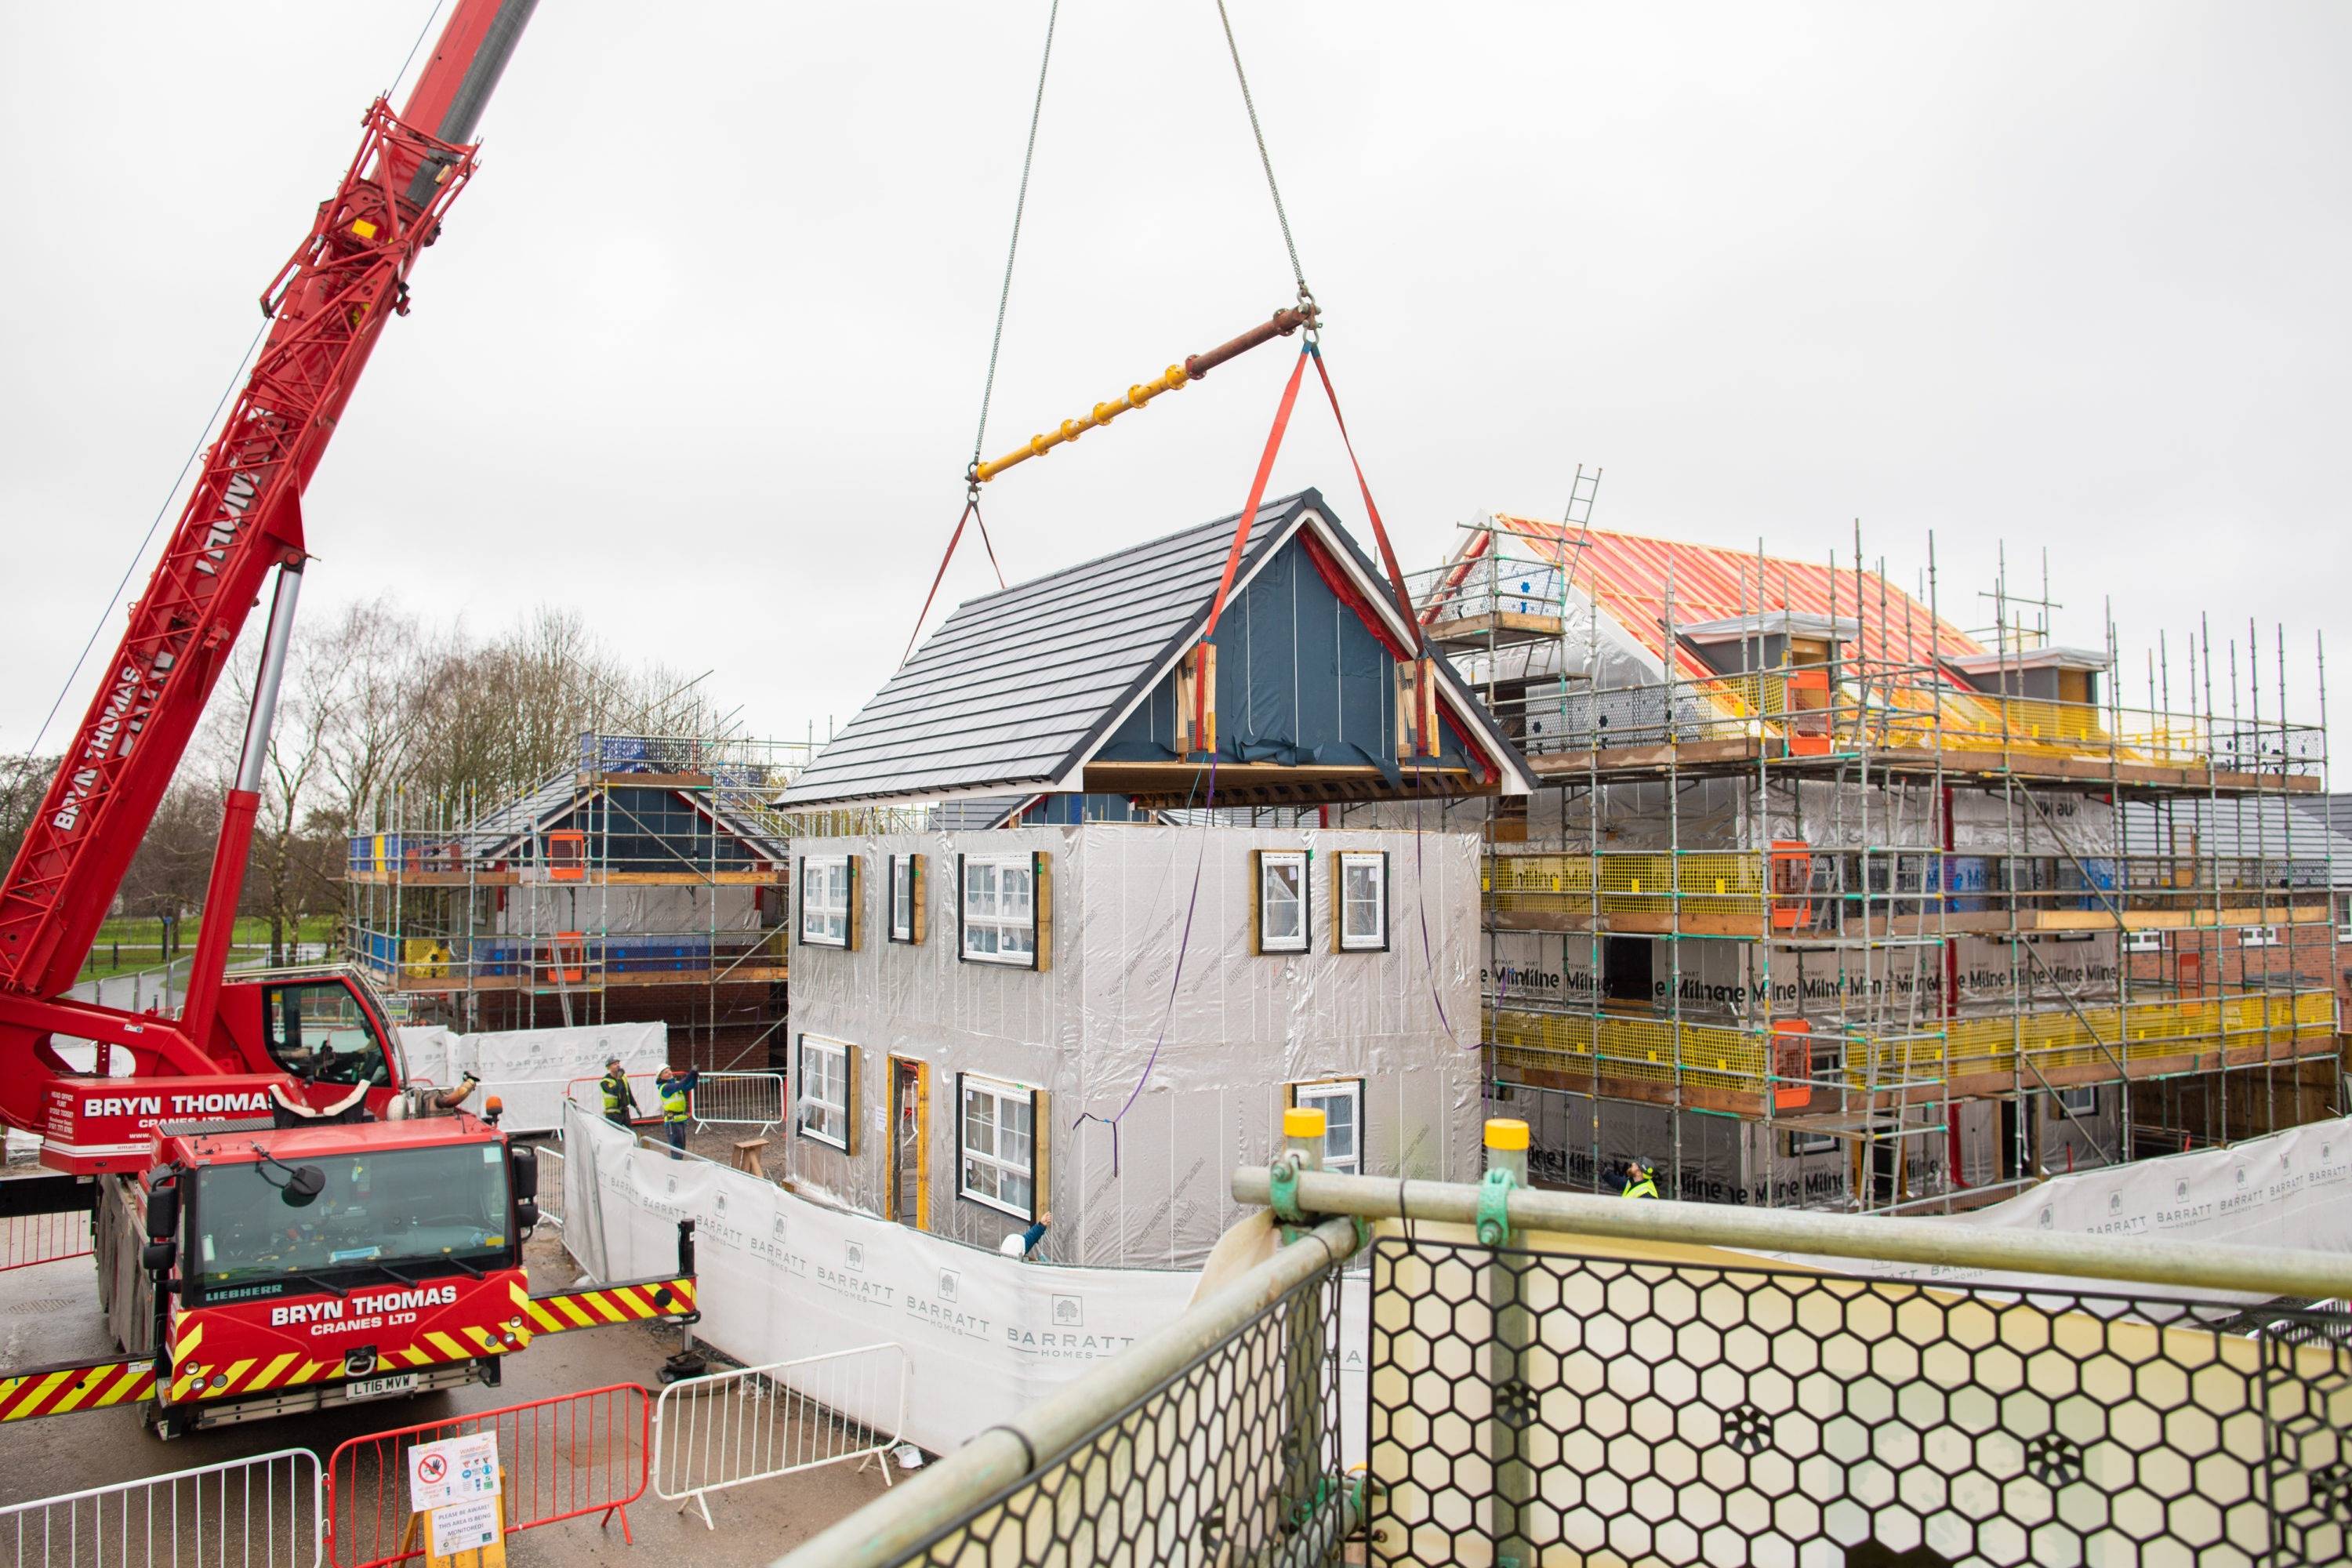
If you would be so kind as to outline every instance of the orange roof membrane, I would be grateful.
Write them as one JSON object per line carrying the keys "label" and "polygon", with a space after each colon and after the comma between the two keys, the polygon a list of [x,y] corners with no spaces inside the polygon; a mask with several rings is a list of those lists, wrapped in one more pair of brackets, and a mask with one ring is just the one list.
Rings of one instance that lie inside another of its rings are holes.
{"label": "orange roof membrane", "polygon": [[[1591,597],[1652,654],[1664,657],[1670,582],[1672,620],[1676,626],[1781,610],[1860,620],[1860,632],[1848,653],[1868,662],[1917,666],[1930,659],[1981,654],[1982,646],[1875,573],[1738,551],[1496,513],[1491,521],[1528,545],[1539,559],[1573,570],[1570,586]],[[1682,673],[1703,679],[1713,672],[1685,647],[1674,652]]]}

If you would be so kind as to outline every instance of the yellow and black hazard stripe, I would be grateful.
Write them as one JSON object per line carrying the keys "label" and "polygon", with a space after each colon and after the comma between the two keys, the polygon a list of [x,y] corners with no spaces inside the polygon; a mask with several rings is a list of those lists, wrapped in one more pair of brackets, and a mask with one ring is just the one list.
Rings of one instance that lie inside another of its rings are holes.
{"label": "yellow and black hazard stripe", "polygon": [[0,1377],[0,1423],[142,1403],[152,1394],[155,1380],[152,1360],[143,1358],[62,1364]]}
{"label": "yellow and black hazard stripe", "polygon": [[198,1354],[204,1343],[204,1322],[190,1313],[182,1313],[171,1357],[173,1372],[166,1396],[172,1404],[264,1393],[341,1377],[340,1358],[312,1359],[297,1352],[283,1352],[272,1357],[237,1358],[224,1363],[210,1363]]}
{"label": "yellow and black hazard stripe", "polygon": [[[173,1403],[263,1394],[320,1382],[340,1381],[345,1376],[341,1357],[313,1360],[296,1352],[211,1363],[195,1355],[204,1342],[200,1321],[184,1329],[173,1353],[173,1373],[168,1397]],[[497,1328],[467,1325],[447,1331],[427,1331],[416,1344],[383,1354],[381,1367],[394,1370],[509,1353],[528,1341],[518,1333],[515,1344],[503,1342]]]}
{"label": "yellow and black hazard stripe", "polygon": [[168,1399],[173,1403],[249,1395],[289,1389],[314,1383],[339,1380],[343,1376],[341,1359],[314,1360],[295,1352],[284,1352],[272,1357],[240,1358],[218,1365],[184,1358],[175,1361]]}
{"label": "yellow and black hazard stripe", "polygon": [[533,1332],[543,1334],[647,1321],[692,1321],[698,1318],[695,1279],[687,1276],[589,1287],[532,1296],[517,1284],[512,1296]]}
{"label": "yellow and black hazard stripe", "polygon": [[421,1335],[419,1343],[383,1355],[383,1364],[387,1367],[409,1367],[509,1353],[528,1343],[527,1337],[517,1331],[514,1344],[504,1343],[495,1327],[467,1325],[446,1331],[433,1329]]}

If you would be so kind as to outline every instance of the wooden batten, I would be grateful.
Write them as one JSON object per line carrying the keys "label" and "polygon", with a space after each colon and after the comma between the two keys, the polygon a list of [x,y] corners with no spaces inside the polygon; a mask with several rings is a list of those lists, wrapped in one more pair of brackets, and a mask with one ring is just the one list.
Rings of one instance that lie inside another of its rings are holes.
{"label": "wooden batten", "polygon": [[1426,657],[1400,662],[1394,667],[1397,721],[1397,757],[1401,760],[1438,756],[1439,730],[1437,680],[1433,659]]}
{"label": "wooden batten", "polygon": [[1215,644],[1202,641],[1185,652],[1178,669],[1174,749],[1181,757],[1213,752],[1216,749]]}
{"label": "wooden batten", "polygon": [[1049,852],[1036,851],[1032,856],[1033,880],[1032,885],[1034,929],[1034,968],[1039,972],[1050,971],[1053,936],[1052,858]]}

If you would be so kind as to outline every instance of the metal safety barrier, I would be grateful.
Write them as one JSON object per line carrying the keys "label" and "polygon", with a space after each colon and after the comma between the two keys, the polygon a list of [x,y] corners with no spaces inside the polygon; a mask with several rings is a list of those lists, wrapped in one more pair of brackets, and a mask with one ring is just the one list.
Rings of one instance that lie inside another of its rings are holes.
{"label": "metal safety barrier", "polygon": [[[744,1126],[765,1129],[781,1125],[784,1115],[784,1075],[778,1072],[701,1071],[689,1100],[689,1114],[697,1130],[709,1126]],[[632,1118],[633,1126],[660,1126],[659,1094],[654,1074],[626,1073],[635,1109]],[[568,1079],[561,1088],[561,1097],[593,1117],[604,1114],[600,1076]],[[548,1127],[560,1125],[560,1104],[546,1110]]]}
{"label": "metal safety barrier", "polygon": [[324,1557],[324,1515],[320,1459],[309,1450],[287,1450],[0,1507],[0,1563],[14,1568],[161,1568],[164,1565],[240,1564],[249,1568],[316,1568]]}
{"label": "metal safety barrier", "polygon": [[709,1125],[750,1126],[764,1130],[781,1125],[784,1117],[784,1075],[777,1072],[709,1071],[699,1073],[690,1101],[690,1113],[698,1130]]}
{"label": "metal safety barrier", "polygon": [[784,1557],[781,1568],[871,1568],[910,1563],[931,1568],[1018,1568],[1023,1565],[1258,1564],[1276,1568],[1330,1563],[1361,1501],[1340,1460],[1339,1264],[1356,1251],[1358,1235],[1349,1221],[1329,1220],[1121,1354],[969,1442]]}
{"label": "metal safety barrier", "polygon": [[16,1215],[0,1220],[0,1272],[43,1263],[92,1256],[91,1215],[85,1208],[62,1212]]}
{"label": "metal safety barrier", "polygon": [[561,1150],[546,1144],[533,1145],[539,1173],[537,1204],[542,1219],[561,1229],[564,1224],[564,1156]]}
{"label": "metal safety barrier", "polygon": [[[2185,1299],[2190,1289],[2305,1300],[2352,1294],[2352,1257],[2197,1242],[2001,1231],[1939,1222],[1595,1197],[1527,1189],[1499,1163],[1481,1186],[1246,1168],[1232,1183],[1236,1201],[1278,1207],[1289,1240],[1161,1331],[958,1450],[783,1558],[782,1568],[1131,1564],[1532,1563],[1969,1564],[1969,1568],[2173,1563],[2269,1568],[2352,1561],[2352,1336],[2330,1311]],[[1340,1465],[1340,1366],[1359,1355],[1364,1394],[1347,1417],[1368,1461],[1358,1472]],[[1339,1275],[1368,1251],[1367,1321],[1341,1323]],[[1915,1279],[1840,1272],[1846,1261],[1913,1268]]]}
{"label": "metal safety barrier", "polygon": [[[1792,1568],[1812,1561],[2053,1565],[2166,1562],[2269,1565],[2344,1562],[2352,1456],[2352,1357],[2216,1330],[2194,1303],[2164,1297],[1918,1285],[1778,1269],[1645,1263],[1422,1237],[1381,1237],[1372,1246],[1369,1531],[1377,1554],[1432,1565],[1566,1559]],[[1426,1373],[1458,1366],[1472,1375],[1441,1391]]]}
{"label": "metal safety barrier", "polygon": [[624,1384],[352,1438],[335,1448],[325,1476],[328,1552],[334,1568],[378,1568],[425,1555],[408,1505],[407,1450],[417,1444],[479,1433],[495,1434],[502,1476],[502,1503],[508,1534],[597,1513],[600,1530],[617,1514],[626,1540],[633,1541],[625,1508],[643,1495],[649,1480],[651,1394],[642,1384]]}
{"label": "metal safety barrier", "polygon": [[886,1486],[892,1480],[887,1453],[902,1437],[911,1365],[902,1345],[886,1342],[676,1382],[660,1392],[654,1416],[654,1488],[658,1498],[678,1503],[678,1512],[698,1506],[706,1525],[715,1529],[708,1501],[709,1492],[850,1460],[878,1460]]}

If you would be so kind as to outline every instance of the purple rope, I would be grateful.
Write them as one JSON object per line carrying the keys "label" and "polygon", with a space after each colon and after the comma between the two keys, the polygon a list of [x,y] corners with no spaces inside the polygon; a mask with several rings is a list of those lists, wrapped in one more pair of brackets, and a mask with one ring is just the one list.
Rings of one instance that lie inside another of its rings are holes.
{"label": "purple rope", "polygon": [[[1088,1121],[1103,1121],[1111,1128],[1112,1150],[1112,1173],[1115,1179],[1120,1174],[1119,1125],[1150,1080],[1171,1024],[1195,916],[1209,835],[1214,823],[1203,822],[1200,852],[1198,856],[1173,973],[1160,1026],[1143,1070],[1120,1110],[1108,1119],[1083,1111],[1072,1123],[1073,1131]],[[1209,763],[1207,793],[1203,812],[1213,812],[1216,756],[1213,751]]]}
{"label": "purple rope", "polygon": [[[1433,952],[1427,921],[1425,890],[1415,900],[1424,956],[1424,967],[1433,1005],[1444,1031],[1460,1047],[1460,1041],[1444,1009],[1441,994],[1435,984]],[[1417,890],[1426,889],[1423,857],[1423,835],[1419,771],[1419,752],[1416,747],[1412,761],[1414,853]]]}

